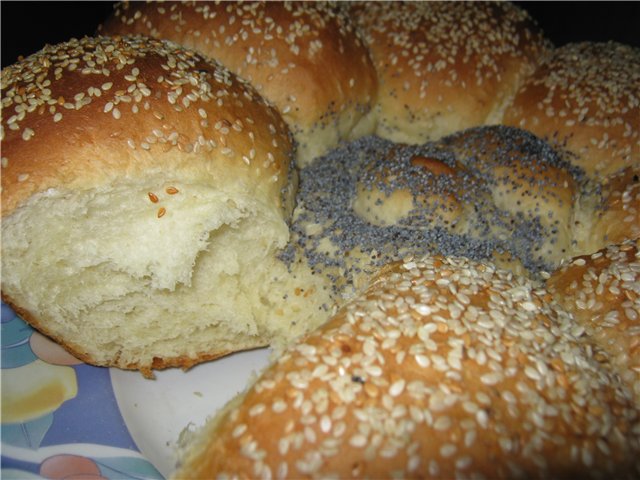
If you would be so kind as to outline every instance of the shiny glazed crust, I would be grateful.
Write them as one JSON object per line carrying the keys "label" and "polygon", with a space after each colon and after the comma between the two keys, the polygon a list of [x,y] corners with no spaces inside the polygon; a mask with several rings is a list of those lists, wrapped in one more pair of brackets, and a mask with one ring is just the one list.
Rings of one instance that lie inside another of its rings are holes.
{"label": "shiny glazed crust", "polygon": [[534,69],[541,57],[550,46],[535,23],[524,10],[510,3],[422,2],[348,2],[361,28],[378,75],[379,88],[376,112],[378,119],[377,133],[385,138],[400,142],[419,143],[438,138],[466,128],[499,122],[502,110],[525,77]]}
{"label": "shiny glazed crust", "polygon": [[340,311],[332,320],[285,351],[239,399],[232,401],[192,442],[173,478],[248,478],[253,477],[300,478],[336,477],[341,478],[450,478],[457,476],[488,478],[551,478],[577,474],[628,476],[638,468],[639,432],[628,427],[638,422],[638,411],[631,402],[628,389],[613,372],[601,368],[591,342],[576,330],[574,320],[532,282],[487,264],[449,257],[426,257],[397,263],[385,268],[364,293]]}
{"label": "shiny glazed crust", "polygon": [[605,43],[593,43],[586,42],[566,45],[553,50],[537,69],[519,88],[511,104],[505,112],[504,123],[524,128],[566,150],[568,159],[596,178],[612,174],[623,168],[638,164],[640,152],[640,51],[636,48],[611,42]]}
{"label": "shiny glazed crust", "polygon": [[633,389],[636,405],[640,407],[640,262],[639,239],[618,245],[610,245],[592,254],[576,257],[571,262],[554,272],[546,283],[553,296],[574,318],[578,328],[583,328],[593,342],[609,354],[607,360],[624,381]]}
{"label": "shiny glazed crust", "polygon": [[141,176],[160,171],[177,171],[213,182],[220,182],[227,178],[241,177],[260,194],[284,208],[291,201],[282,202],[281,191],[287,187],[292,148],[289,133],[278,112],[267,105],[252,87],[215,62],[165,41],[139,39],[98,37],[75,40],[55,46],[49,46],[24,60],[3,70],[2,215],[7,215],[28,198],[49,189],[86,189],[112,182],[123,176]]}
{"label": "shiny glazed crust", "polygon": [[249,2],[245,3],[223,2],[169,2],[160,4],[134,2],[118,4],[111,18],[102,25],[100,31],[105,34],[139,34],[172,40],[219,61],[239,76],[251,82],[262,95],[277,107],[292,130],[298,142],[298,163],[304,164],[333,147],[341,140],[349,137],[361,118],[370,111],[376,92],[375,73],[367,51],[360,39],[349,15],[326,2]]}

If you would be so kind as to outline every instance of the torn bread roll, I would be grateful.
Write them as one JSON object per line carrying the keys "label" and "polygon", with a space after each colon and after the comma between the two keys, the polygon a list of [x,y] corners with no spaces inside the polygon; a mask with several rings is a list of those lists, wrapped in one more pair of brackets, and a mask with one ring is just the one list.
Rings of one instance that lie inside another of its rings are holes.
{"label": "torn bread roll", "polygon": [[96,37],[49,46],[2,71],[2,295],[26,320],[88,363],[138,369],[148,373],[153,368],[190,365],[234,351],[266,345],[298,334],[328,308],[323,285],[302,265],[285,266],[277,257],[289,238],[288,226],[296,185],[291,134],[277,111],[264,101],[252,87],[215,62],[169,42],[126,37],[118,38]]}
{"label": "torn bread roll", "polygon": [[435,256],[403,261],[386,267],[366,291],[315,332],[295,343],[248,388],[198,431],[189,433],[175,478],[525,478],[604,477],[631,478],[638,473],[640,448],[639,411],[633,406],[629,389],[596,358],[604,354],[586,340],[570,315],[549,299],[547,292],[526,279],[488,265],[460,258]]}
{"label": "torn bread roll", "polygon": [[101,27],[100,32],[108,35],[127,34],[140,34],[174,41],[219,61],[235,73],[252,83],[259,92],[276,106],[291,129],[298,144],[297,157],[298,165],[305,165],[343,140],[371,133],[374,126],[368,115],[376,96],[376,75],[367,50],[363,45],[348,13],[329,2],[124,2],[117,4],[112,15]]}

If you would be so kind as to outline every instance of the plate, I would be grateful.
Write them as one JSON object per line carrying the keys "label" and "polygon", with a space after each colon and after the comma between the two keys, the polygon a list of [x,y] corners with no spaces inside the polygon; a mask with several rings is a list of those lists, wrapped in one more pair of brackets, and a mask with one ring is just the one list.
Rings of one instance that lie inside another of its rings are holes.
{"label": "plate", "polygon": [[176,451],[180,434],[184,429],[201,426],[210,415],[245,388],[250,379],[267,365],[270,351],[265,349],[239,353],[197,366],[187,371],[173,369],[157,372],[154,380],[146,379],[136,372],[90,366],[81,362],[29,326],[6,305],[2,304],[1,320],[2,358],[1,368],[2,430],[1,478],[6,479],[77,478],[108,479],[163,479],[170,475],[177,463]]}

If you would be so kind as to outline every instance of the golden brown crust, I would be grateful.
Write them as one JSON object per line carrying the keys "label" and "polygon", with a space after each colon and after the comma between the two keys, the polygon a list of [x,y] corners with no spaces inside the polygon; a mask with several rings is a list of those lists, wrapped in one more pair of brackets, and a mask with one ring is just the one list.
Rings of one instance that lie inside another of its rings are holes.
{"label": "golden brown crust", "polygon": [[569,263],[553,273],[546,283],[555,300],[574,316],[577,323],[576,327],[585,329],[592,341],[610,355],[608,360],[615,371],[624,379],[635,394],[636,404],[640,409],[640,241],[636,240],[617,245],[611,245],[592,254],[576,257]]}
{"label": "golden brown crust", "polygon": [[164,41],[124,38],[97,37],[78,40],[47,47],[22,61],[4,69],[2,77],[3,106],[2,127],[2,215],[6,216],[28,198],[49,189],[80,190],[111,183],[125,176],[139,176],[152,171],[181,171],[222,183],[225,176],[242,177],[255,188],[257,194],[275,198],[284,209],[280,192],[288,185],[291,147],[288,130],[276,110],[267,106],[254,90],[218,64]]}
{"label": "golden brown crust", "polygon": [[443,141],[462,161],[478,172],[478,176],[488,182],[491,196],[496,205],[514,215],[537,221],[544,227],[543,235],[547,240],[541,248],[543,255],[552,260],[551,264],[558,265],[559,260],[571,257],[573,235],[572,224],[577,199],[581,192],[581,178],[584,174],[560,158],[557,152],[545,142],[525,130],[490,126],[477,129],[471,129],[446,137]]}
{"label": "golden brown crust", "polygon": [[595,211],[595,217],[589,240],[590,251],[596,251],[608,245],[619,244],[627,240],[632,240],[640,238],[640,165],[626,168],[606,178],[602,186],[602,202]]}
{"label": "golden brown crust", "polygon": [[568,153],[567,158],[596,178],[613,173],[626,166],[637,165],[640,155],[640,49],[612,42],[604,43],[583,42],[563,46],[553,50],[536,71],[520,87],[512,103],[505,112],[504,123],[527,129],[565,149]]}
{"label": "golden brown crust", "polygon": [[[124,2],[116,7],[113,14],[100,29],[105,34],[141,34],[171,40],[216,59],[240,76],[248,80],[269,100],[278,108],[300,142],[305,155],[317,155],[336,145],[338,141],[347,137],[358,122],[360,117],[371,108],[376,89],[375,73],[367,52],[356,33],[348,15],[328,2],[172,2],[162,3]],[[309,149],[307,143],[318,141],[323,129],[338,129],[319,147]],[[313,157],[305,158],[307,164]]]}
{"label": "golden brown crust", "polygon": [[[463,220],[463,187],[470,187],[459,178],[466,174],[462,165],[457,164],[450,166],[439,159],[419,155],[413,156],[405,165],[417,168],[408,173],[409,179],[398,175],[397,166],[399,154],[393,149],[385,154],[388,158],[382,161],[383,166],[370,174],[362,173],[353,203],[354,212],[367,222],[381,227],[400,224],[411,220],[411,216],[420,218],[419,224],[446,228],[452,230],[461,231]],[[368,167],[372,167],[376,164],[372,161]],[[403,146],[398,146],[397,150],[401,150]],[[410,178],[419,176],[419,179]]]}
{"label": "golden brown crust", "polygon": [[492,266],[454,258],[426,257],[386,267],[370,288],[320,329],[289,348],[247,391],[198,435],[174,478],[256,477],[313,478],[321,477],[356,478],[451,478],[455,476],[497,478],[544,478],[573,476],[634,475],[640,443],[639,433],[630,428],[639,418],[617,377],[602,368],[581,336],[572,334],[573,320],[531,283]]}
{"label": "golden brown crust", "polygon": [[22,307],[12,300],[10,296],[3,291],[1,295],[2,297],[2,302],[11,307],[16,314],[26,322],[34,327],[41,333],[47,336],[57,343],[76,358],[86,363],[95,364],[95,360],[89,355],[79,346],[68,342],[66,339],[56,335],[52,332],[27,310],[23,309]]}
{"label": "golden brown crust", "polygon": [[526,131],[512,127],[488,126],[469,129],[423,145],[402,145],[376,137],[366,137],[342,146],[300,172],[299,206],[291,226],[293,244],[300,247],[319,272],[326,264],[329,275],[359,284],[362,277],[387,262],[400,259],[409,254],[437,253],[451,255],[510,263],[518,270],[524,265],[532,274],[555,268],[562,260],[572,257],[572,223],[580,190],[580,171],[561,159],[548,144]]}
{"label": "golden brown crust", "polygon": [[11,307],[19,317],[62,347],[74,357],[87,364],[102,367],[115,367],[125,370],[138,370],[146,378],[151,379],[155,377],[154,371],[172,368],[188,369],[196,365],[219,358],[238,351],[251,349],[259,347],[254,345],[249,346],[243,349],[236,349],[232,351],[200,352],[194,355],[182,355],[170,358],[162,358],[156,357],[150,362],[123,363],[116,358],[106,362],[99,361],[94,356],[87,352],[82,344],[72,341],[66,336],[57,335],[50,329],[48,324],[21,307],[12,300],[9,296],[2,292],[2,302]]}
{"label": "golden brown crust", "polygon": [[[177,215],[172,208],[198,201],[196,193],[179,191],[176,185],[250,198],[255,204],[263,206],[286,242],[286,222],[292,210],[296,184],[293,166],[293,140],[279,113],[249,85],[215,62],[167,41],[128,37],[85,38],[47,47],[2,71],[2,205],[3,227],[3,295],[27,321],[87,363],[141,370],[147,375],[155,367],[188,366],[234,351],[263,346],[269,341],[255,336],[194,348],[188,342],[166,352],[143,352],[144,347],[131,347],[137,339],[90,333],[91,340],[77,333],[89,329],[102,298],[115,304],[143,287],[149,305],[139,306],[138,311],[154,305],[153,297],[161,288],[145,282],[155,273],[170,291],[178,284],[191,282],[175,275],[168,260],[166,270],[153,270],[159,250],[135,232],[148,219],[163,223],[177,260],[186,241],[200,242],[203,228],[199,223],[194,232],[168,232]],[[81,214],[67,219],[68,212],[59,213],[61,234],[45,243],[55,246],[52,251],[31,247],[46,275],[28,281],[21,240],[34,227],[30,214],[41,211],[39,201],[75,202]],[[72,266],[74,254],[88,254],[82,239],[70,246],[69,238],[96,227],[95,219],[100,218],[98,228],[121,228],[110,241],[96,241],[92,260]],[[126,210],[130,198],[145,211],[119,227],[110,210],[100,211],[114,190],[124,192],[112,211]],[[108,322],[134,324],[139,317],[127,314],[132,308],[126,305],[123,310],[107,308]],[[128,278],[132,282],[123,288],[123,274],[135,260],[149,255],[151,264]],[[106,286],[82,276],[95,264],[105,265]],[[161,190],[149,190],[149,178],[161,178]],[[106,252],[112,248],[122,252],[123,264]],[[173,322],[174,313],[168,308],[159,315]],[[223,225],[225,211],[235,208],[235,204],[220,205]],[[82,204],[81,195],[98,201],[92,205]],[[113,297],[107,291],[115,285],[119,292]],[[95,348],[95,336],[106,344]],[[217,211],[211,210],[208,218],[213,222]]]}
{"label": "golden brown crust", "polygon": [[354,16],[361,26],[379,78],[378,113],[378,134],[395,141],[418,143],[437,138],[461,129],[492,122],[524,76],[533,69],[548,45],[538,28],[524,11],[510,3],[468,2],[357,2],[353,4]]}

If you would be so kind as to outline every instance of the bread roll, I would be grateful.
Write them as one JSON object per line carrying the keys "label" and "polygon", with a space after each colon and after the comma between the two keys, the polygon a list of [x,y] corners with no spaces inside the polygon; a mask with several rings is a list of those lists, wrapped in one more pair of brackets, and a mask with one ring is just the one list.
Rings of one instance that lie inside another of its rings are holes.
{"label": "bread roll", "polygon": [[506,261],[519,271],[522,263],[531,274],[556,267],[562,259],[571,257],[572,231],[570,227],[579,190],[581,172],[562,160],[548,144],[525,131],[509,127],[494,126],[470,129],[421,146],[396,144],[378,137],[367,137],[343,145],[301,171],[297,206],[291,227],[293,244],[301,249],[313,268],[343,287],[352,284],[357,288],[367,285],[369,276],[381,266],[410,254],[436,253]]}
{"label": "bread roll", "polygon": [[327,314],[325,286],[302,266],[287,266],[277,258],[287,243],[296,182],[291,135],[280,115],[249,86],[217,63],[165,41],[98,37],[49,46],[2,71],[2,297],[32,324],[88,363],[140,369],[148,375],[152,368],[188,365],[234,351],[265,345],[298,334]]}
{"label": "bread roll", "polygon": [[593,342],[608,353],[606,360],[634,392],[637,407],[640,408],[640,260],[639,239],[618,245],[611,245],[590,255],[576,257],[571,262],[554,272],[546,283],[556,301],[574,316],[579,328],[583,328]]}
{"label": "bread roll", "polygon": [[492,200],[497,207],[507,212],[515,218],[521,218],[540,225],[542,239],[534,251],[536,255],[546,259],[549,266],[557,266],[561,260],[569,258],[573,249],[574,230],[573,225],[576,214],[576,205],[584,189],[584,172],[564,161],[550,145],[525,130],[496,126],[472,129],[451,135],[441,140],[446,149],[451,150],[462,163],[475,171],[476,176],[486,183]]}
{"label": "bread roll", "polygon": [[378,75],[379,83],[376,112],[378,124],[376,133],[385,138],[402,143],[423,143],[466,128],[499,122],[503,109],[525,77],[533,70],[549,45],[538,28],[525,11],[510,3],[467,2],[347,2],[362,30]]}
{"label": "bread roll", "polygon": [[376,95],[376,77],[369,55],[359,38],[348,15],[330,3],[322,2],[125,2],[117,5],[112,15],[103,25],[101,31],[106,34],[140,34],[172,40],[218,60],[238,75],[250,81],[258,91],[277,107],[292,130],[298,145],[297,159],[300,165],[306,165],[314,158],[337,145],[340,140],[373,132],[373,124],[367,116]]}
{"label": "bread roll", "polygon": [[583,250],[589,252],[594,252],[606,246],[640,238],[640,163],[633,167],[628,167],[606,178],[596,193],[596,204],[595,209],[589,220],[584,220],[585,224],[590,226],[587,230],[587,235],[584,241],[586,245]]}
{"label": "bread roll", "polygon": [[632,406],[629,390],[595,359],[598,355],[576,327],[574,320],[533,283],[488,264],[437,256],[403,261],[386,268],[365,292],[319,329],[290,347],[240,396],[232,401],[200,430],[187,435],[182,460],[173,478],[546,478],[589,477],[632,478],[639,472],[640,435],[637,409]]}
{"label": "bread roll", "polygon": [[581,42],[566,45],[552,51],[535,72],[519,88],[512,103],[505,111],[503,123],[526,129],[550,141],[566,150],[568,160],[579,166],[598,180],[625,167],[639,165],[640,152],[640,49],[612,42],[604,43]]}
{"label": "bread roll", "polygon": [[[358,177],[356,194],[353,204],[354,212],[369,223],[383,227],[402,223],[413,226],[438,226],[460,232],[465,228],[461,219],[464,215],[464,205],[461,201],[465,186],[478,190],[472,177],[469,182],[463,181],[468,177],[462,165],[454,161],[451,166],[440,159],[417,155],[406,158],[401,164],[396,160],[402,156],[403,145],[396,145],[385,152],[377,159],[366,159],[364,165],[365,172]],[[402,172],[403,167],[407,168],[409,172]]]}

